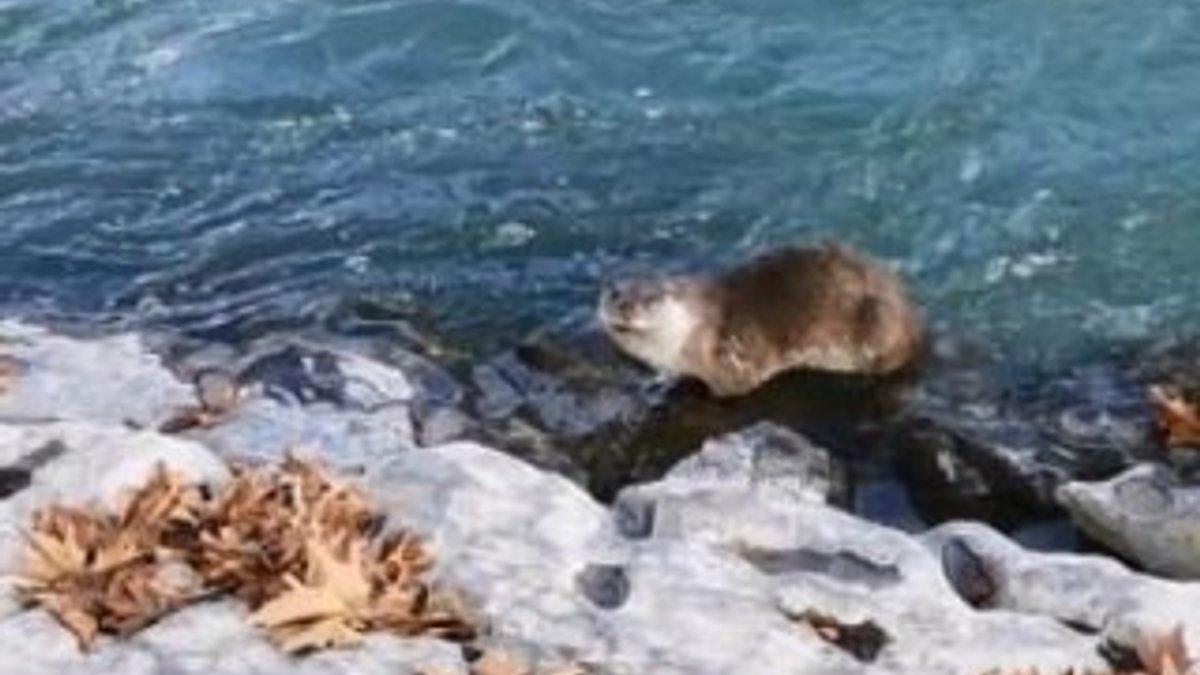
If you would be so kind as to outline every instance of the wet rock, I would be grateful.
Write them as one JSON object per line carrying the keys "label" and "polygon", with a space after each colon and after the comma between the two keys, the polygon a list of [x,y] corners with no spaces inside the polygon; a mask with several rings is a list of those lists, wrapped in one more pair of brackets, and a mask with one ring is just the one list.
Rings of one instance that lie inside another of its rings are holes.
{"label": "wet rock", "polygon": [[[531,338],[517,348],[497,355],[471,369],[471,390],[465,410],[496,434],[485,441],[510,449],[509,437],[513,419],[538,433],[546,443],[559,449],[586,473],[589,490],[605,501],[613,498],[624,484],[654,479],[707,440],[766,420],[824,441],[828,439],[861,454],[861,440],[852,432],[858,423],[893,405],[889,389],[874,378],[837,377],[816,373],[791,373],[744,397],[728,400],[712,398],[700,383],[684,379],[662,386],[647,372],[620,354],[594,324],[576,320]],[[525,457],[519,446],[514,453]]]}
{"label": "wet rock", "polygon": [[1100,363],[1072,368],[1064,376],[1055,378],[1035,393],[1028,407],[1032,417],[1049,437],[1077,453],[1090,455],[1094,475],[1109,473],[1145,456],[1154,445],[1153,427],[1150,417],[1151,409],[1143,380],[1126,371],[1118,363]]}
{"label": "wet rock", "polygon": [[[934,522],[957,517],[980,517],[1006,525],[1053,515],[1060,509],[1055,493],[1065,482],[1106,480],[1142,462],[1159,460],[1163,454],[1148,393],[1149,386],[1162,383],[1200,392],[1200,343],[1193,341],[1134,344],[1086,363],[1047,371],[1014,374],[984,359],[946,355],[927,373],[904,420],[893,429],[899,459],[909,483],[924,486],[915,496],[922,513]],[[1185,475],[1192,476],[1200,466],[1184,455],[1171,458]]]}
{"label": "wet rock", "polygon": [[1080,528],[1096,539],[1148,569],[1169,576],[1183,578],[1200,578],[1200,486],[1183,484],[1167,466],[1147,464],[1135,467],[1108,481],[1092,483],[1072,482],[1059,489],[1059,498]]}
{"label": "wet rock", "polygon": [[1017,543],[1031,550],[1044,551],[1074,551],[1095,550],[1094,542],[1086,539],[1065,513],[1061,517],[1029,523],[1005,532]]}
{"label": "wet rock", "polygon": [[1190,337],[1185,339],[1170,339],[1147,345],[1137,345],[1127,349],[1119,356],[1119,362],[1142,382],[1148,384],[1171,385],[1185,392],[1200,393],[1200,340]]}
{"label": "wet rock", "polygon": [[12,494],[26,488],[32,481],[32,475],[29,470],[19,466],[13,467],[0,467],[0,499],[6,498]]}
{"label": "wet rock", "polygon": [[898,426],[892,433],[892,444],[898,457],[901,474],[908,485],[920,486],[911,493],[916,506],[931,521],[968,517],[986,518],[992,521],[1002,519],[1022,502],[1014,498],[1013,492],[994,485],[970,459],[971,450],[962,439],[926,419],[916,419]]}
{"label": "wet rock", "polygon": [[25,489],[31,485],[34,473],[69,450],[67,446],[59,439],[55,439],[22,455],[14,461],[0,467],[0,499],[6,498],[17,492]]}
{"label": "wet rock", "polygon": [[608,426],[640,417],[647,406],[632,381],[618,378],[600,364],[584,360],[574,361],[571,352],[555,352],[551,345],[533,344],[498,356],[474,369],[473,379],[478,392],[475,409],[482,419],[498,420],[521,412],[529,416],[539,427],[559,438],[577,438],[596,433]]}
{"label": "wet rock", "polygon": [[1055,490],[1067,481],[1106,478],[1156,453],[1156,443],[1144,386],[1136,374],[1113,362],[1033,375],[1030,382],[1003,381],[999,373],[974,375],[966,399],[957,374],[935,374],[924,385],[904,423],[894,430],[896,444],[904,449],[900,457],[910,481],[934,487],[924,506],[937,510],[940,519],[968,516],[1009,523],[1056,512]]}

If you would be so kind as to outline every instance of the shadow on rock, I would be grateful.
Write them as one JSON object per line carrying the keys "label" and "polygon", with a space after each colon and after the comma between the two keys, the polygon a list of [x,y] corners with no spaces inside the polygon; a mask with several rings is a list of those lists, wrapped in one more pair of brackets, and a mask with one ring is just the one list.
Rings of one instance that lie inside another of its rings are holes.
{"label": "shadow on rock", "polygon": [[819,445],[833,449],[838,459],[859,467],[878,467],[884,421],[901,409],[911,381],[907,378],[884,379],[797,372],[780,377],[744,398],[716,399],[698,382],[684,379],[667,388],[655,383],[650,374],[617,352],[598,329],[581,320],[533,337],[516,348],[497,355],[471,368],[466,413],[499,435],[505,448],[513,444],[513,429],[523,432],[514,442],[527,444],[531,433],[569,457],[585,473],[588,490],[607,502],[625,485],[659,478],[674,463],[696,451],[706,441],[759,423],[770,422],[801,433]]}

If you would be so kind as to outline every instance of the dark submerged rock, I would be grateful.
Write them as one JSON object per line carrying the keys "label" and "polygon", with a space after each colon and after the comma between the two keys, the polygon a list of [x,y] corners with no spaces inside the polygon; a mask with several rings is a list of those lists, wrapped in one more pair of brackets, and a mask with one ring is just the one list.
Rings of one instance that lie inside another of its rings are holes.
{"label": "dark submerged rock", "polygon": [[913,491],[918,507],[934,521],[962,517],[980,518],[1008,527],[1060,513],[1055,491],[1068,481],[1104,479],[1159,453],[1151,410],[1146,395],[1147,380],[1141,373],[1114,359],[1055,371],[1012,375],[990,365],[972,366],[969,372],[943,368],[929,373],[904,420],[893,428],[893,440],[907,483],[921,488]]}

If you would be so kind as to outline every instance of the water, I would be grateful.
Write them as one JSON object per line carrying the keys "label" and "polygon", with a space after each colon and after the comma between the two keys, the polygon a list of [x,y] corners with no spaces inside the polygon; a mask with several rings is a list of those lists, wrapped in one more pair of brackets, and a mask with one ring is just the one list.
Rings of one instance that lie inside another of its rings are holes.
{"label": "water", "polygon": [[363,297],[379,298],[476,349],[494,348],[593,300],[600,279],[629,267],[727,263],[766,245],[827,237],[853,241],[903,265],[933,316],[948,330],[985,336],[1013,362],[1044,363],[1115,341],[1198,328],[1200,302],[1200,6],[1190,0],[1133,3],[1116,0],[572,0],[389,0],[0,0],[0,311],[90,318],[123,324],[178,327],[200,335],[233,338],[327,322]]}

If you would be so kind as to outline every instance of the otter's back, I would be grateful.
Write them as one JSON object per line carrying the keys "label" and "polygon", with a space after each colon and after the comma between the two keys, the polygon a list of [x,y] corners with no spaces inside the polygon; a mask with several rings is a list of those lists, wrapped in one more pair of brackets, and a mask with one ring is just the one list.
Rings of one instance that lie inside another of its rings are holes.
{"label": "otter's back", "polygon": [[795,366],[840,371],[885,372],[902,366],[919,352],[922,324],[897,275],[861,254],[844,246],[830,245],[813,247],[790,247],[770,252],[721,275],[714,286],[721,310],[717,343],[737,349],[742,360],[758,354],[756,370],[774,372]]}

